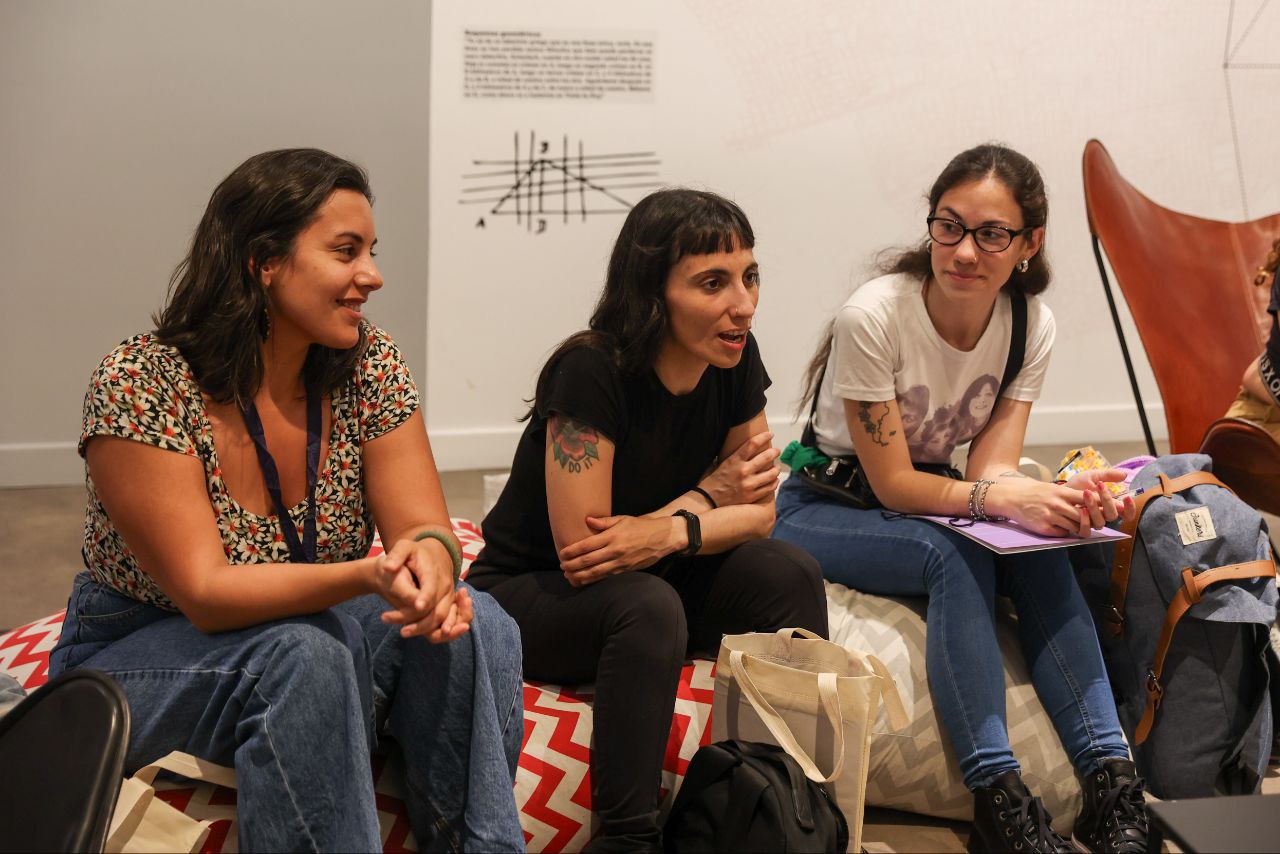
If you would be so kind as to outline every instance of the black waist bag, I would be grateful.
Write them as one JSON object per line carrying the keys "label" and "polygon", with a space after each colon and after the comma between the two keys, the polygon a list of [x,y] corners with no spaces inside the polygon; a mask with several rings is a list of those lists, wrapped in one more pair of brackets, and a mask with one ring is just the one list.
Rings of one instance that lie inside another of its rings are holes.
{"label": "black waist bag", "polygon": [[797,763],[779,747],[762,743],[728,740],[701,747],[691,761],[664,828],[665,852],[726,852],[749,851],[793,852],[844,852],[848,844],[848,827],[844,817],[823,786],[807,779]]}
{"label": "black waist bag", "polygon": [[[861,509],[875,509],[883,506],[875,494],[864,470],[856,456],[838,456],[829,459],[829,463],[816,465],[797,469],[797,473],[808,486],[839,502]],[[957,480],[963,480],[963,474],[953,466],[946,463],[913,463],[914,470]]]}

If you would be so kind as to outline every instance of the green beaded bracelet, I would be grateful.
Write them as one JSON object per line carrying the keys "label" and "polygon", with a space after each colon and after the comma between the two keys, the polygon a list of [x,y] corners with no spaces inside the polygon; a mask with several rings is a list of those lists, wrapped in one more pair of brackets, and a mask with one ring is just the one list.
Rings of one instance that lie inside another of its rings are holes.
{"label": "green beaded bracelet", "polygon": [[431,528],[421,532],[414,537],[415,542],[427,539],[434,539],[442,543],[452,559],[454,580],[455,584],[459,581],[462,567],[462,553],[455,537],[452,532],[437,528]]}

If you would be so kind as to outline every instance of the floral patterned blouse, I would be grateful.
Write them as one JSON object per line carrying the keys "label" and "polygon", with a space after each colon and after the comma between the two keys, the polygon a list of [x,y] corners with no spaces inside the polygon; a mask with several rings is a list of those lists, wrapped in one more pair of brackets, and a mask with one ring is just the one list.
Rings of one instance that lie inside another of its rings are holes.
{"label": "floral patterned blouse", "polygon": [[[230,495],[221,474],[211,426],[199,388],[185,359],[175,348],[161,344],[149,333],[126,340],[107,355],[93,374],[85,398],[79,452],[83,457],[87,441],[94,436],[116,436],[199,458],[204,466],[207,489],[228,561],[232,564],[286,562],[291,558],[276,515],[263,516],[246,511]],[[332,399],[333,414],[327,459],[317,481],[317,561],[326,563],[359,559],[368,553],[373,537],[373,520],[363,492],[362,445],[402,424],[419,407],[419,393],[395,343],[384,331],[362,323],[368,346],[353,378]],[[100,502],[86,464],[87,504],[83,555],[94,580],[135,598],[169,610],[177,610],[146,572],[140,568]],[[290,522],[302,531],[306,500],[289,509]]]}

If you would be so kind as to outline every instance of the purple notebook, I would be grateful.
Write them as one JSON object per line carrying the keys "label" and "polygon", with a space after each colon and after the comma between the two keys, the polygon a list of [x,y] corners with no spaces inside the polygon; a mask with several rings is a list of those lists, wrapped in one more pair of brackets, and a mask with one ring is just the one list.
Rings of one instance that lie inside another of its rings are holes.
{"label": "purple notebook", "polygon": [[1032,533],[1011,522],[982,522],[948,516],[918,515],[914,517],[939,524],[978,542],[995,552],[1005,554],[1074,546],[1089,543],[1096,543],[1126,539],[1128,535],[1110,528],[1094,529],[1088,538],[1072,536],[1045,536]]}

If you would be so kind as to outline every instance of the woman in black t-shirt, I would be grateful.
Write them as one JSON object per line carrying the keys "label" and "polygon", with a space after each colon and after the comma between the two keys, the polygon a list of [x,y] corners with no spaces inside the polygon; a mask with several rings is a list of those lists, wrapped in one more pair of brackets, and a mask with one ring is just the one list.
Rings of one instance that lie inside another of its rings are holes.
{"label": "woman in black t-shirt", "polygon": [[675,188],[651,194],[630,211],[614,247],[603,292],[586,329],[563,342],[543,367],[507,486],[483,525],[486,545],[467,578],[475,588],[489,592],[521,626],[526,677],[565,683],[596,682],[591,796],[603,833],[589,846],[596,850],[639,850],[660,848],[657,803],[661,765],[686,651],[715,652],[722,634],[800,626],[827,635],[825,600],[819,567],[803,550],[768,539],[774,520],[773,498],[779,469],[763,409],[769,381],[750,330],[760,288],[751,227],[737,205],[710,193]]}

